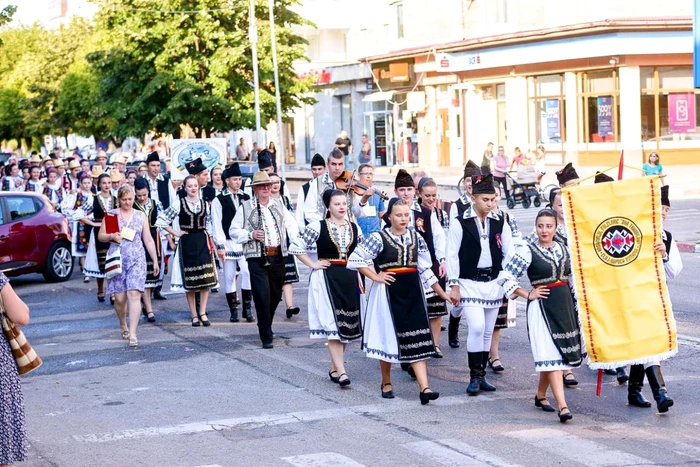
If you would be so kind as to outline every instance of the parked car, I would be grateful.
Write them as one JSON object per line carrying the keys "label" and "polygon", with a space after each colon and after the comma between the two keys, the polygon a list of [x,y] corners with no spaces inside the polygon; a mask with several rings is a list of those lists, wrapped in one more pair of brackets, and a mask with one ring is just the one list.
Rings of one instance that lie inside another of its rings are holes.
{"label": "parked car", "polygon": [[70,225],[67,219],[55,211],[53,207],[43,195],[20,192],[0,192],[0,268],[8,277],[31,273],[42,273],[48,282],[61,282],[69,279],[73,271],[73,259],[71,251],[71,236]]}
{"label": "parked car", "polygon": [[6,163],[9,158],[13,155],[12,153],[0,152],[0,162],[4,164]]}

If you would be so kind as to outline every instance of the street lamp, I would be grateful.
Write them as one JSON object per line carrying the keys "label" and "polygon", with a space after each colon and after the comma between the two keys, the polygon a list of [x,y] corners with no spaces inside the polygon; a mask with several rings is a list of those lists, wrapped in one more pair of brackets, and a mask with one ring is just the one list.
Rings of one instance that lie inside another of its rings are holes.
{"label": "street lamp", "polygon": [[271,49],[273,62],[275,89],[277,123],[279,147],[278,150],[280,157],[279,166],[281,170],[280,175],[281,179],[286,183],[285,166],[285,150],[282,123],[281,102],[280,96],[279,77],[276,44],[276,39],[274,15],[274,0],[269,0],[269,14],[271,41]]}
{"label": "street lamp", "polygon": [[261,124],[260,107],[259,82],[257,47],[258,37],[255,10],[255,0],[250,0],[249,13],[249,36],[252,52],[253,80],[255,108],[256,132],[256,139],[261,138]]}

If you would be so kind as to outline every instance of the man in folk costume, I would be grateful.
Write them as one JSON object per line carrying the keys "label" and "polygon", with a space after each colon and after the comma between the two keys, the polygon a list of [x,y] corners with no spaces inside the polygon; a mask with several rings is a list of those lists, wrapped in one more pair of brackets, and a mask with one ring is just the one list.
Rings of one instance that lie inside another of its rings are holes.
{"label": "man in folk costume", "polygon": [[226,297],[230,312],[230,322],[238,322],[238,308],[239,302],[236,290],[236,273],[239,269],[242,277],[241,287],[243,306],[242,314],[246,321],[251,322],[255,320],[252,314],[252,297],[250,275],[241,244],[234,241],[230,235],[230,227],[237,211],[243,202],[250,200],[249,196],[241,192],[242,176],[239,165],[236,161],[223,172],[223,180],[227,187],[218,195],[212,203],[212,219],[215,235],[218,255],[223,264]]}
{"label": "man in folk costume", "polygon": [[492,334],[503,297],[503,292],[497,280],[512,243],[512,233],[509,224],[494,212],[496,197],[492,174],[472,176],[472,188],[471,205],[461,216],[451,220],[447,243],[447,276],[453,302],[461,303],[459,310],[467,319],[469,331],[467,343],[470,382],[466,392],[470,395],[477,395],[481,390],[493,392],[496,388],[486,381],[485,376]]}
{"label": "man in folk costume", "polygon": [[[167,210],[176,198],[176,193],[168,177],[161,174],[161,161],[158,153],[154,151],[148,154],[146,161],[147,171],[145,178],[149,185],[151,199],[159,203],[163,210]],[[174,253],[171,247],[172,238],[165,231],[161,231],[161,243],[165,248],[163,249],[164,263],[165,267],[161,269],[161,280],[167,273],[167,266],[169,257]],[[166,300],[167,298],[161,294],[162,284],[154,288],[153,298],[157,300]]]}
{"label": "man in folk costume", "polygon": [[569,162],[565,167],[560,170],[556,172],[557,179],[561,189],[575,184],[579,182],[580,178],[577,173],[571,162]]}
{"label": "man in folk costume", "polygon": [[[659,361],[655,360],[646,364],[631,365],[628,386],[628,404],[635,406],[645,408],[651,407],[651,403],[645,399],[641,392],[643,388],[645,373],[657,405],[657,410],[661,413],[668,412],[669,408],[674,405],[673,399],[668,396]],[[667,280],[675,278],[683,269],[683,263],[677,245],[670,232],[662,229],[662,240],[654,245],[655,250],[662,255],[662,259]],[[662,221],[665,222],[670,211],[669,186],[661,186]]]}
{"label": "man in folk costume", "polygon": [[326,162],[321,155],[317,153],[313,157],[311,161],[311,168],[312,178],[309,182],[304,183],[299,191],[297,199],[297,209],[295,215],[298,224],[301,228],[308,224],[305,217],[303,208],[312,183],[319,177],[324,175],[326,171]]}
{"label": "man in folk costume", "polygon": [[297,222],[292,215],[282,204],[271,200],[271,180],[266,172],[257,171],[251,184],[255,196],[242,204],[236,213],[229,230],[229,235],[234,242],[242,244],[250,273],[252,290],[256,311],[260,338],[264,349],[273,349],[272,323],[276,309],[281,299],[283,282],[285,277],[285,265],[287,253],[287,239],[294,240],[298,234]]}
{"label": "man in folk costume", "polygon": [[73,158],[68,163],[66,172],[63,178],[63,187],[66,192],[76,192],[79,188],[80,182],[78,174],[82,171],[80,162],[77,159]]}

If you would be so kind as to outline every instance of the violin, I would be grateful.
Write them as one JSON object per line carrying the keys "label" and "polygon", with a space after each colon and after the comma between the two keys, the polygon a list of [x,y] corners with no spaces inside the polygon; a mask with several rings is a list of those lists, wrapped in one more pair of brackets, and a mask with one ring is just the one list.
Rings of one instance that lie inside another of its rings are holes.
{"label": "violin", "polygon": [[[361,196],[371,188],[354,180],[353,173],[345,171],[340,174],[340,176],[335,180],[336,188],[347,193],[350,189],[356,194]],[[388,202],[389,197],[386,193],[378,191],[375,193],[382,199]]]}

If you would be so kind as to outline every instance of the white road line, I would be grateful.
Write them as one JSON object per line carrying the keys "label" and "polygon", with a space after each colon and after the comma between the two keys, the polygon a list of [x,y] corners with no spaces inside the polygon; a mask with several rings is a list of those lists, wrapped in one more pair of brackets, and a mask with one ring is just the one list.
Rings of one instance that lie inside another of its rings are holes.
{"label": "white road line", "polygon": [[328,452],[319,453],[281,458],[295,467],[366,467],[362,464],[358,463],[351,459],[338,453]]}
{"label": "white road line", "polygon": [[218,464],[211,464],[213,465],[208,465],[194,466],[197,467],[224,467]]}
{"label": "white road line", "polygon": [[517,464],[511,464],[487,452],[459,441],[452,439],[443,439],[445,440],[428,441],[424,441],[405,444],[402,446],[413,452],[426,457],[435,462],[448,467],[517,467]]}
{"label": "white road line", "polygon": [[658,438],[658,433],[653,432],[637,428],[628,424],[619,424],[602,425],[603,430],[616,434],[621,435],[628,439],[637,439],[649,446],[654,446],[661,451],[671,451],[680,456],[689,458],[696,461],[700,461],[700,447],[689,444],[670,437]]}
{"label": "white road line", "polygon": [[543,428],[505,433],[506,436],[511,437],[542,450],[547,451],[552,454],[592,467],[603,467],[645,465],[654,465],[652,461],[625,452],[610,448],[606,445],[572,435],[562,430]]}

